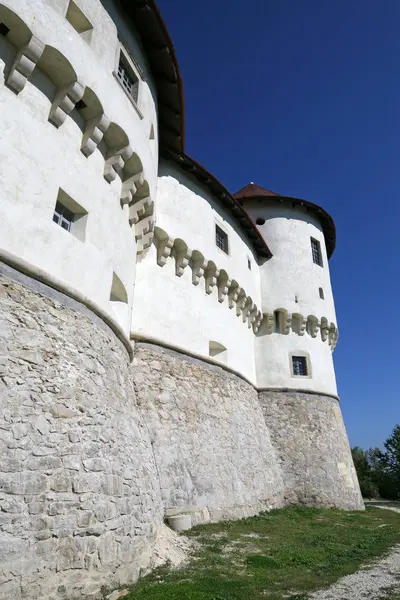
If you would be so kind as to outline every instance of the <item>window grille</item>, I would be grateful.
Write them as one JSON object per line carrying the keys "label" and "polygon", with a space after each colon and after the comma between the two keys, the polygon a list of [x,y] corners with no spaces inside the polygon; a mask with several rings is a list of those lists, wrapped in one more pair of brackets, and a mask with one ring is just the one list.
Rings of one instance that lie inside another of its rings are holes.
{"label": "window grille", "polygon": [[121,52],[120,56],[118,69],[117,76],[122,86],[129,96],[137,103],[138,97],[138,92],[139,80],[134,74],[132,70],[128,65],[128,64]]}
{"label": "window grille", "polygon": [[293,375],[296,376],[307,376],[308,374],[307,362],[307,358],[303,356],[292,356],[293,371]]}
{"label": "window grille", "polygon": [[311,245],[313,262],[318,265],[322,267],[323,266],[321,248],[320,243],[317,239],[311,238]]}
{"label": "window grille", "polygon": [[71,227],[74,220],[74,214],[59,202],[56,203],[55,211],[53,217],[53,221],[59,225],[64,229],[69,232],[71,231]]}
{"label": "window grille", "polygon": [[228,254],[228,236],[226,232],[221,229],[217,224],[216,226],[216,245],[223,251]]}

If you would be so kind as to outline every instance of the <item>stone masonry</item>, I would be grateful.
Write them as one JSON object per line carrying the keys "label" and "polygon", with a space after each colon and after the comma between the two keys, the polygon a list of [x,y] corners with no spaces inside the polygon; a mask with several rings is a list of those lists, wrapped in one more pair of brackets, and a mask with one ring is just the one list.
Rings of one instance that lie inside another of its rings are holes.
{"label": "stone masonry", "polygon": [[141,343],[136,345],[133,369],[138,404],[149,429],[158,470],[163,501],[167,512],[192,511],[194,522],[216,521],[222,519],[243,517],[283,505],[283,485],[276,457],[257,397],[257,392],[250,384],[218,367],[159,347]]}
{"label": "stone masonry", "polygon": [[284,494],[285,504],[300,504],[311,506],[334,507],[352,509],[363,509],[364,507],[338,400],[326,396],[292,392],[278,392],[266,391],[260,392],[259,397],[267,427],[270,433],[273,446],[277,452],[279,465],[285,487]]}
{"label": "stone masonry", "polygon": [[76,301],[3,265],[0,281],[0,600],[69,600],[74,597],[97,598],[102,585],[133,582],[150,565],[155,541],[166,515],[189,511],[195,523],[242,517],[289,504],[341,507],[360,510],[363,506],[338,402],[332,398],[301,393],[256,391],[248,382],[220,367],[153,345],[137,342],[132,363],[126,348],[104,322]]}
{"label": "stone masonry", "polygon": [[129,358],[126,349],[105,325],[59,303],[1,275],[0,283],[0,600],[12,600],[44,598],[49,600],[96,595],[103,583],[135,581],[141,568],[147,568],[151,557],[152,542],[163,517],[158,479],[147,429],[137,409],[134,392],[129,374]]}

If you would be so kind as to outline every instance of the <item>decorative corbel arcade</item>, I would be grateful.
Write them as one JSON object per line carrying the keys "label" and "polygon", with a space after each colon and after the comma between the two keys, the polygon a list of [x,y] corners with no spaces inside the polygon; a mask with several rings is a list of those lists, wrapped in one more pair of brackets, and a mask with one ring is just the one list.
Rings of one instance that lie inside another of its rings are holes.
{"label": "decorative corbel arcade", "polygon": [[220,304],[226,304],[231,310],[235,310],[237,316],[257,333],[262,320],[262,314],[251,298],[245,291],[224,269],[220,270],[214,262],[206,259],[199,250],[191,250],[183,240],[178,238],[172,238],[164,231],[156,226],[155,231],[154,242],[157,252],[157,263],[160,267],[164,267],[168,259],[175,260],[175,275],[181,278],[187,268],[191,268],[192,274],[191,280],[193,285],[198,286],[203,280],[204,290],[207,295],[212,295],[216,289],[216,298]]}
{"label": "decorative corbel arcade", "polygon": [[157,263],[160,267],[164,267],[169,259],[175,261],[175,275],[181,278],[187,268],[192,270],[192,284],[196,286],[203,282],[205,294],[212,295],[217,290],[216,296],[219,303],[228,305],[229,309],[234,310],[237,316],[252,329],[255,334],[264,335],[270,335],[275,334],[288,335],[292,333],[300,336],[309,335],[313,338],[319,338],[324,342],[328,342],[333,352],[338,339],[338,331],[336,325],[328,322],[327,318],[323,317],[319,319],[314,315],[305,316],[298,313],[290,313],[281,307],[272,313],[262,313],[251,298],[236,280],[232,279],[224,269],[219,269],[213,261],[207,260],[199,250],[191,250],[182,239],[170,237],[162,228],[155,227],[154,243],[157,251]]}
{"label": "decorative corbel arcade", "polygon": [[151,199],[148,185],[140,158],[134,151],[127,133],[104,112],[103,106],[98,96],[82,79],[77,71],[67,58],[56,48],[46,44],[36,36],[33,30],[34,24],[28,25],[12,10],[0,3],[0,21],[6,29],[5,39],[14,50],[15,54],[9,66],[6,84],[17,96],[23,91],[36,68],[45,74],[54,86],[54,90],[47,120],[59,129],[74,111],[78,111],[84,123],[80,147],[82,154],[88,159],[102,143],[102,153],[104,157],[104,178],[110,184],[119,177],[121,181],[121,207],[134,231],[137,244],[137,255],[142,258],[152,242],[154,229],[154,203]]}

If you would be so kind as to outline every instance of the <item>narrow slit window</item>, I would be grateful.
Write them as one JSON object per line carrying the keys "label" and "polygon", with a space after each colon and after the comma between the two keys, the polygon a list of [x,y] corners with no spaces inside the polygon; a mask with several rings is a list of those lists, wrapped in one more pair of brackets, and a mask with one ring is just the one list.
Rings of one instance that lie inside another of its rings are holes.
{"label": "narrow slit window", "polygon": [[318,265],[322,267],[323,265],[322,257],[321,246],[319,241],[313,238],[311,238],[311,245],[313,262]]}
{"label": "narrow slit window", "polygon": [[227,254],[229,253],[228,237],[227,233],[221,229],[217,224],[216,227],[215,234],[216,244],[218,248],[219,248]]}
{"label": "narrow slit window", "polygon": [[307,358],[304,356],[292,356],[293,371],[293,375],[296,376],[308,376],[308,371]]}
{"label": "narrow slit window", "polygon": [[138,78],[130,67],[127,60],[121,52],[118,66],[117,77],[119,81],[123,88],[130,98],[134,100],[136,104],[138,100],[139,82]]}
{"label": "narrow slit window", "polygon": [[320,299],[324,299],[324,291],[322,287],[320,287],[319,290],[319,295]]}
{"label": "narrow slit window", "polygon": [[252,260],[248,259],[248,269],[251,270],[252,268],[251,261]]}

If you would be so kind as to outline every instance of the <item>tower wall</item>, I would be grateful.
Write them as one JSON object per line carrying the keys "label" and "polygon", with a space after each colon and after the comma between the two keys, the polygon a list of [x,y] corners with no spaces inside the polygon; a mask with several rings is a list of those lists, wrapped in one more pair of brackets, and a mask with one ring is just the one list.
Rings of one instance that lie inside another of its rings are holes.
{"label": "tower wall", "polygon": [[319,394],[291,392],[267,391],[259,393],[259,399],[273,446],[276,452],[284,487],[284,500],[285,504],[344,508],[354,510],[364,507],[339,404],[336,399]]}
{"label": "tower wall", "polygon": [[127,350],[108,327],[90,311],[70,298],[0,263],[0,501],[0,600],[26,600],[72,598],[98,594],[101,586],[136,581],[141,569],[149,566],[155,537],[162,524],[163,513],[158,476],[147,428],[138,410],[130,370],[130,360]]}
{"label": "tower wall", "polygon": [[[288,201],[264,200],[246,201],[246,209],[256,223],[261,219],[266,222],[257,226],[260,232],[268,243],[273,255],[271,259],[260,266],[262,305],[264,320],[256,337],[257,385],[261,388],[278,388],[301,389],[333,395],[337,394],[336,382],[332,354],[337,337],[336,318],[324,237],[320,222],[305,208],[288,205]],[[294,376],[291,356],[306,356],[308,363],[308,376]],[[313,262],[311,238],[319,243],[322,266]]]}

